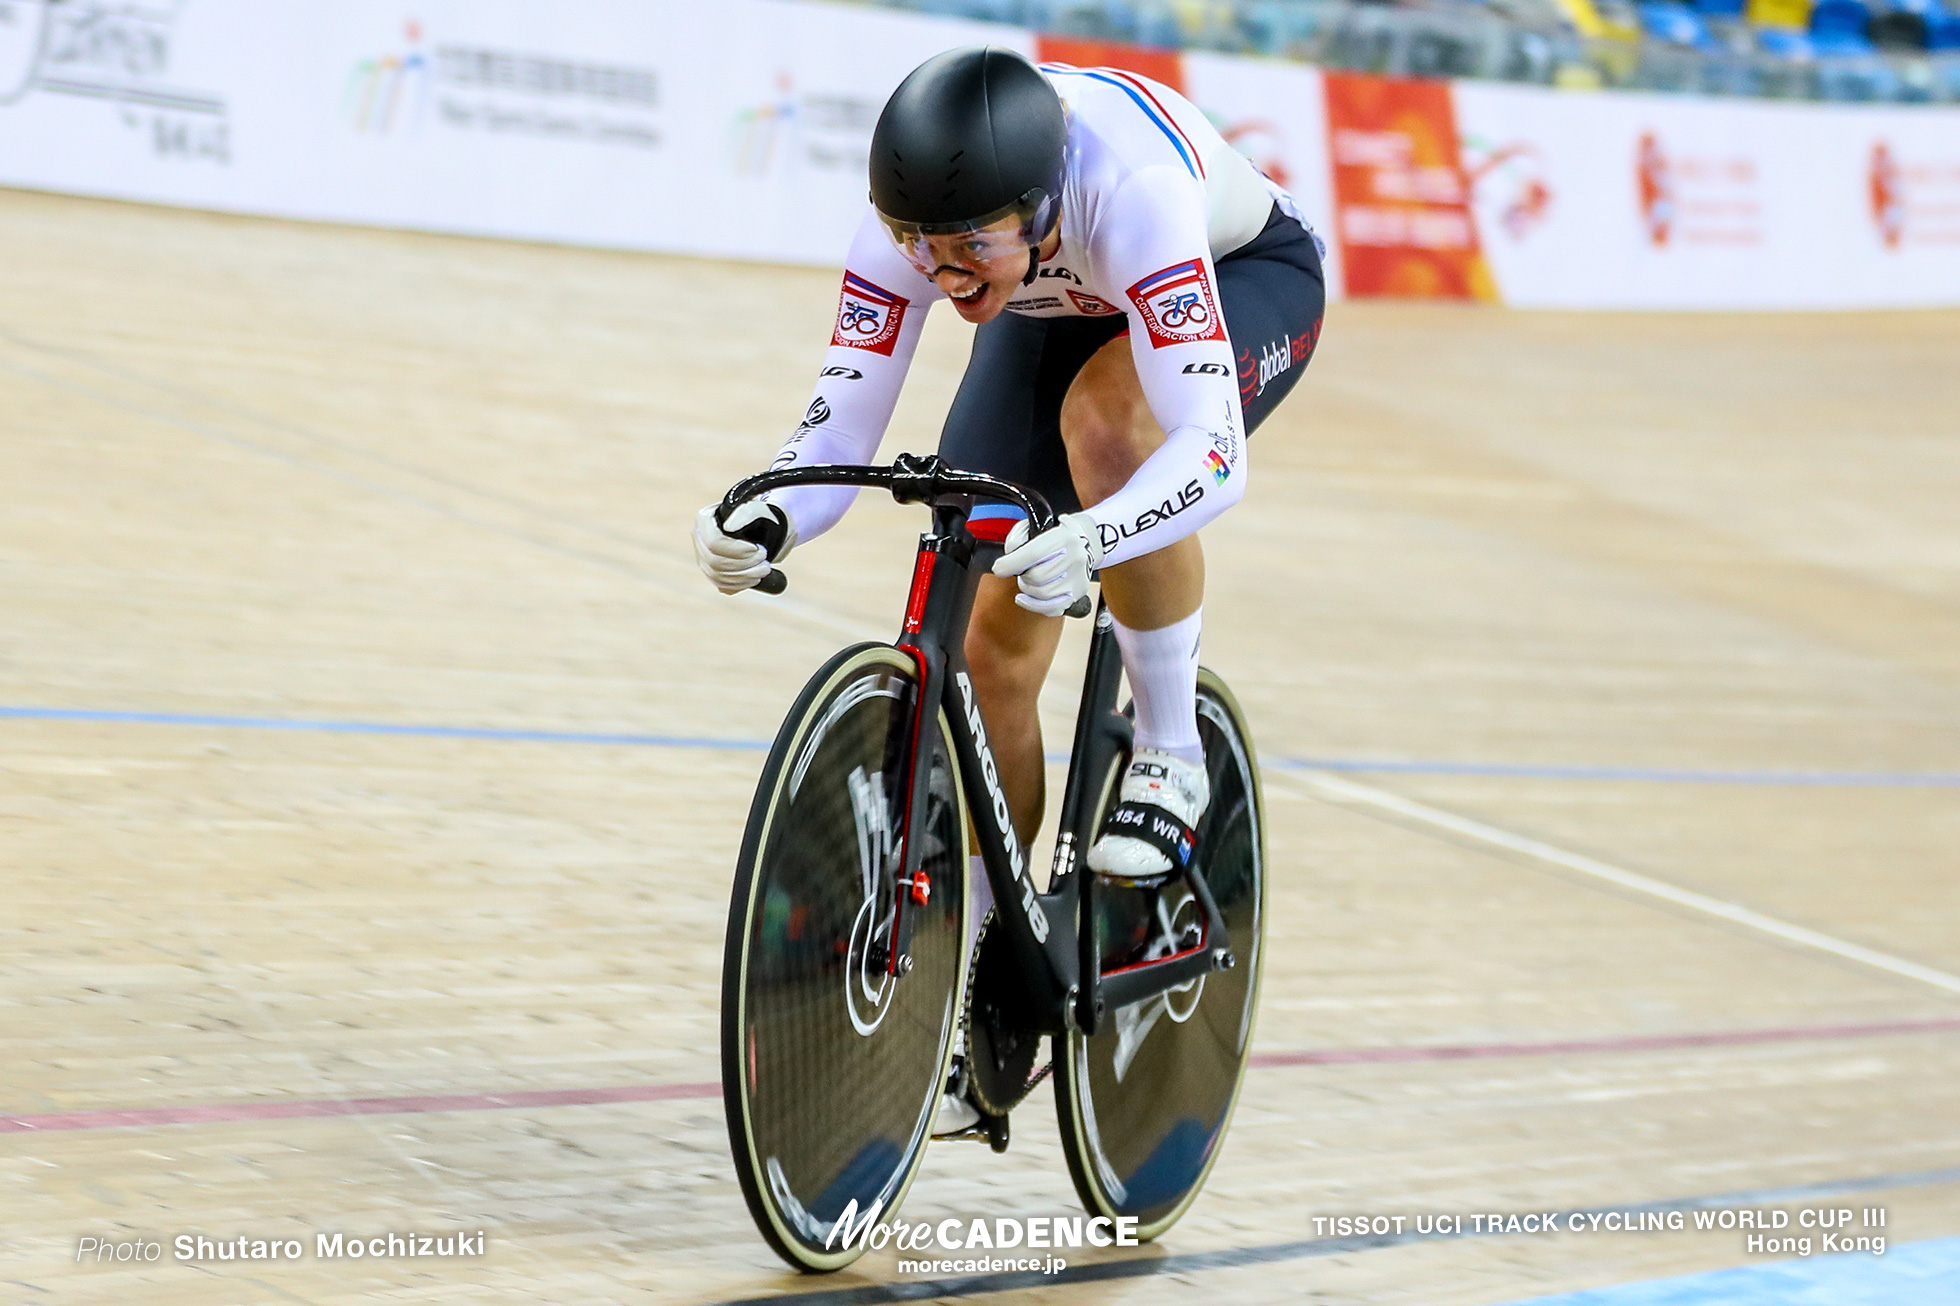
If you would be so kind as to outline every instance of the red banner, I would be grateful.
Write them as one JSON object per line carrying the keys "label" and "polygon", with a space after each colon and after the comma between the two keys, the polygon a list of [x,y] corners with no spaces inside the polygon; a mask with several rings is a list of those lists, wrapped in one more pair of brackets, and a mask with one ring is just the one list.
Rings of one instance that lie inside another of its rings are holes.
{"label": "red banner", "polygon": [[1052,36],[1043,34],[1036,38],[1038,61],[1064,63],[1079,67],[1110,67],[1122,69],[1150,78],[1182,93],[1185,89],[1180,55],[1175,51],[1146,48],[1115,42]]}
{"label": "red banner", "polygon": [[1346,293],[1353,296],[1380,295],[1496,300],[1495,285],[1480,249],[1461,160],[1450,84],[1327,72],[1323,76],[1337,218],[1336,231],[1343,255]]}

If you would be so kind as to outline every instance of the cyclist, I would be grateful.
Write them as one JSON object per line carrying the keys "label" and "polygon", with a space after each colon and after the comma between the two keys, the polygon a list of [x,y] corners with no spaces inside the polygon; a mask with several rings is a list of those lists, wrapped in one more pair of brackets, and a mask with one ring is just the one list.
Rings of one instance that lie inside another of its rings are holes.
{"label": "cyclist", "polygon": [[[1120,70],[1031,64],[1008,50],[972,47],[935,56],[910,74],[887,102],[871,138],[870,209],[850,246],[834,335],[810,406],[772,466],[869,462],[883,438],[930,303],[943,299],[979,330],[938,449],[948,464],[1031,485],[1065,513],[1056,527],[1033,538],[1018,508],[977,504],[969,529],[1006,547],[976,595],[965,652],[1017,829],[1031,839],[1041,823],[1045,779],[1036,700],[1059,640],[1062,615],[1099,574],[1136,704],[1135,750],[1115,807],[1087,858],[1090,869],[1135,885],[1161,882],[1187,855],[1209,796],[1195,708],[1205,565],[1195,533],[1244,494],[1247,437],[1291,388],[1317,343],[1324,301],[1320,246],[1290,196],[1233,149],[1191,103],[1163,84]],[[796,487],[741,507],[723,527],[703,508],[695,524],[696,557],[709,579],[729,594],[752,586],[793,548],[835,525],[857,493],[850,487]],[[766,523],[766,545],[733,536],[757,520]]]}

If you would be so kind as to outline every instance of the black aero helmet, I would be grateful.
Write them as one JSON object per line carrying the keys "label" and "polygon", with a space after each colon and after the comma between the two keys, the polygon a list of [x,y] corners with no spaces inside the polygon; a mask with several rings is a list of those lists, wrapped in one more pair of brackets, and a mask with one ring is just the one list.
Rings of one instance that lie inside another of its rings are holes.
{"label": "black aero helmet", "polygon": [[[1021,229],[1012,248],[1035,248],[1053,226],[1059,205],[1067,129],[1062,102],[1044,77],[1018,53],[993,47],[970,47],[935,55],[908,75],[887,102],[873,132],[869,169],[871,200],[899,246],[929,275],[938,265],[922,238],[978,232],[1009,217],[1019,217]],[[996,257],[1011,245],[1003,240],[977,242],[959,252],[973,258]]]}

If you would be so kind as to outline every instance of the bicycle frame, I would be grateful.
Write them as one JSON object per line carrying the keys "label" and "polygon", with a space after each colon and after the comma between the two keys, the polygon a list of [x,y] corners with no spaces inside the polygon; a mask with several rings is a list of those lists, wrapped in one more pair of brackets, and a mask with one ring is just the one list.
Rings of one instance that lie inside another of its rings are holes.
{"label": "bicycle frame", "polygon": [[1184,871],[1205,919],[1198,943],[1165,956],[1103,973],[1096,931],[1096,877],[1078,865],[1078,853],[1092,838],[1103,779],[1131,741],[1131,724],[1115,708],[1121,665],[1106,607],[1099,602],[1060,814],[1060,826],[1048,893],[1035,890],[1027,849],[1015,829],[964,656],[963,639],[979,579],[1001,554],[1001,543],[977,537],[966,524],[975,497],[1014,503],[1027,513],[1036,533],[1054,524],[1055,516],[1041,495],[1006,481],[946,468],[936,456],[900,455],[890,467],[830,465],[766,472],[736,484],[722,503],[721,519],[741,503],[770,490],[796,484],[845,484],[888,489],[898,501],[929,504],[933,511],[933,528],[921,536],[897,646],[918,665],[920,685],[904,772],[909,778],[902,833],[902,858],[887,966],[902,975],[909,964],[908,902],[927,902],[932,888],[920,873],[921,851],[912,836],[913,813],[924,811],[929,772],[917,754],[931,712],[944,707],[974,833],[996,902],[997,925],[1015,956],[1021,1001],[1013,1002],[1030,1027],[1044,1033],[1095,1033],[1106,1013],[1234,964],[1226,928],[1200,867]]}

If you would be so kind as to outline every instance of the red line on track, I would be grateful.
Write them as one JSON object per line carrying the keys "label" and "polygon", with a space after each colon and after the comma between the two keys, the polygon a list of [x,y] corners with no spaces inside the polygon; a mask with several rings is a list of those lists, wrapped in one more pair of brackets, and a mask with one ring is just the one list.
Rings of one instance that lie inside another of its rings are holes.
{"label": "red line on track", "polygon": [[[345,1116],[411,1114],[542,1108],[719,1097],[719,1083],[702,1082],[547,1090],[348,1099],[305,1099],[177,1107],[96,1110],[23,1115],[0,1115],[0,1133],[49,1132]],[[1667,1050],[1960,1031],[1960,1017],[1881,1023],[1833,1025],[1525,1043],[1370,1047],[1253,1054],[1248,1064],[1262,1068],[1316,1065],[1376,1064]]]}
{"label": "red line on track", "polygon": [[0,1116],[0,1132],[54,1131],[360,1115],[383,1115],[556,1107],[710,1097],[720,1095],[720,1083],[709,1082],[550,1090],[352,1099],[287,1100],[200,1106],[83,1111],[34,1115]]}
{"label": "red line on track", "polygon": [[1364,1048],[1255,1054],[1248,1060],[1251,1066],[1268,1068],[1290,1066],[1412,1062],[1561,1055],[1595,1052],[1625,1052],[1852,1038],[1917,1033],[1960,1031],[1960,1017],[1884,1023],[1816,1026],[1525,1043]]}

